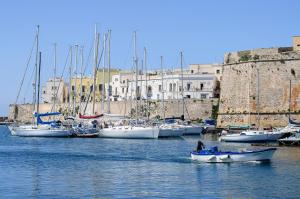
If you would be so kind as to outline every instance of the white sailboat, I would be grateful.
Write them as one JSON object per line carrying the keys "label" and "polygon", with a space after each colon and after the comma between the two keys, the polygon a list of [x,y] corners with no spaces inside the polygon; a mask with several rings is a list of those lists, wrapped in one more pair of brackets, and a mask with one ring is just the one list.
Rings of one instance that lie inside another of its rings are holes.
{"label": "white sailboat", "polygon": [[[135,139],[157,139],[158,137],[159,131],[158,127],[146,126],[139,126],[137,125],[138,121],[138,101],[137,103],[138,93],[139,93],[137,89],[138,79],[137,77],[138,73],[138,62],[136,50],[136,32],[134,32],[134,61],[136,72],[136,89],[135,93],[136,103],[136,125],[130,124],[132,125],[123,125],[119,124],[115,126],[110,126],[106,128],[101,129],[99,133],[99,137],[106,138],[116,138]],[[108,65],[109,73],[110,71],[110,47],[111,31],[109,31],[108,38]],[[109,96],[110,94],[110,88],[108,88],[109,90]],[[110,110],[109,113],[110,115]]]}
{"label": "white sailboat", "polygon": [[[34,86],[33,103],[33,107],[35,110],[35,103],[36,105],[36,112],[33,117],[36,117],[36,123],[32,125],[11,126],[9,127],[10,131],[13,136],[36,137],[67,137],[72,135],[73,131],[62,126],[60,122],[55,121],[45,122],[41,120],[41,117],[46,116],[51,116],[61,114],[56,112],[52,113],[40,114],[39,111],[40,86],[41,63],[41,52],[39,52],[39,26],[37,26],[36,41],[36,53],[35,74],[36,74]],[[36,89],[37,91],[37,97],[36,94]],[[36,86],[36,82],[37,84],[37,89]]]}

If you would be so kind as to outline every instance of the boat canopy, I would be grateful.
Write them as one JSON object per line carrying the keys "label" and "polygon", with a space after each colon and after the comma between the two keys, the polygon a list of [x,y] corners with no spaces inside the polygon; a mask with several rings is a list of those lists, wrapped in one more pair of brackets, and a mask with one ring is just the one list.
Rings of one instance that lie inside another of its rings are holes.
{"label": "boat canopy", "polygon": [[36,113],[33,115],[37,118],[37,122],[38,126],[40,124],[55,124],[59,121],[56,120],[50,121],[43,121],[41,118],[41,117],[50,116],[60,115],[62,113],[58,112],[49,112],[45,113]]}

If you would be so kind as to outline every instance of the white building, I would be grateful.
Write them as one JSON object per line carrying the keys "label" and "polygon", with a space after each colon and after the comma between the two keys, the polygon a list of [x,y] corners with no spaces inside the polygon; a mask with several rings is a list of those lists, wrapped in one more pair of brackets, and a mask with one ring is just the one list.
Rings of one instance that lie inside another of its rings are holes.
{"label": "white building", "polygon": [[46,83],[45,86],[42,87],[42,92],[41,99],[43,103],[53,103],[55,99],[56,103],[61,103],[65,102],[65,94],[64,96],[66,86],[63,79],[59,78],[51,78],[53,79],[49,79]]}
{"label": "white building", "polygon": [[[182,99],[182,93],[184,98],[203,99],[207,99],[215,97],[217,86],[218,88],[218,82],[217,77],[213,74],[191,74],[188,69],[183,75],[176,73],[166,72],[162,75],[156,72],[147,74],[147,82],[146,79],[146,75],[138,75],[138,82],[137,86],[135,79],[136,79],[135,74],[129,73],[121,73],[112,77],[112,90],[111,101],[121,101],[127,99],[136,99],[136,85],[138,92],[138,98],[146,99],[155,100],[162,100],[164,92],[164,99]],[[183,92],[181,89],[183,83]]]}

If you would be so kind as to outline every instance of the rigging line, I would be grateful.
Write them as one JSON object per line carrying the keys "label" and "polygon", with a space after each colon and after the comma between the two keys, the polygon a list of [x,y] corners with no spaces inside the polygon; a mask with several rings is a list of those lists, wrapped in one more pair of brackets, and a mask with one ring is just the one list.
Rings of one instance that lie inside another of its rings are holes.
{"label": "rigging line", "polygon": [[35,37],[32,48],[31,47],[30,55],[27,61],[26,68],[24,72],[23,77],[21,81],[17,96],[15,103],[16,105],[19,98],[21,91],[26,75],[27,71],[29,67],[29,65],[32,55],[32,53],[36,43],[36,38],[37,40],[36,35]]}
{"label": "rigging line", "polygon": [[90,48],[88,56],[86,60],[85,66],[83,72],[83,74],[85,74],[87,67],[89,63],[92,51],[93,47],[94,40],[93,39],[92,44]]}
{"label": "rigging line", "polygon": [[32,80],[35,73],[35,68],[33,68],[32,71],[31,75],[26,88],[24,93],[24,97],[27,95],[30,85],[32,85]]}
{"label": "rigging line", "polygon": [[[97,64],[96,71],[98,71],[103,55],[104,51],[104,47],[103,45],[101,52],[101,54],[99,60]],[[87,99],[87,103],[85,104],[84,113],[82,114],[85,114],[87,107],[87,105],[90,99],[91,95],[91,94],[93,90],[90,89],[90,91]],[[108,38],[106,38],[105,43],[107,39]],[[93,89],[95,89],[94,87]]]}
{"label": "rigging line", "polygon": [[[62,73],[60,77],[60,80],[62,80],[64,74],[68,61],[70,55],[70,51],[69,49],[66,59]],[[60,90],[61,82],[63,81],[59,81],[58,88],[57,89],[54,97],[56,98],[58,94],[59,88]],[[52,112],[54,108],[53,104],[52,103],[51,112]]]}

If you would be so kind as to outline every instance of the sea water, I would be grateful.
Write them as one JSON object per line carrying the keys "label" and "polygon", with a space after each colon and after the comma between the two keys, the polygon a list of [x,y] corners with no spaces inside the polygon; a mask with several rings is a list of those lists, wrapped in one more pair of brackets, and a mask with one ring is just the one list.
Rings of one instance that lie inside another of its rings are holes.
{"label": "sea water", "polygon": [[[218,164],[200,163],[190,160],[190,153],[196,146],[199,137],[184,137],[180,139],[134,140],[127,139],[75,138],[25,138],[11,136],[8,129],[2,126],[0,130],[0,198],[274,198],[300,198],[300,148],[279,147],[270,163],[244,163]],[[240,144],[220,143],[214,138],[202,138],[207,146],[217,145],[221,148],[228,150],[237,150],[247,147],[252,147],[248,144]]]}

